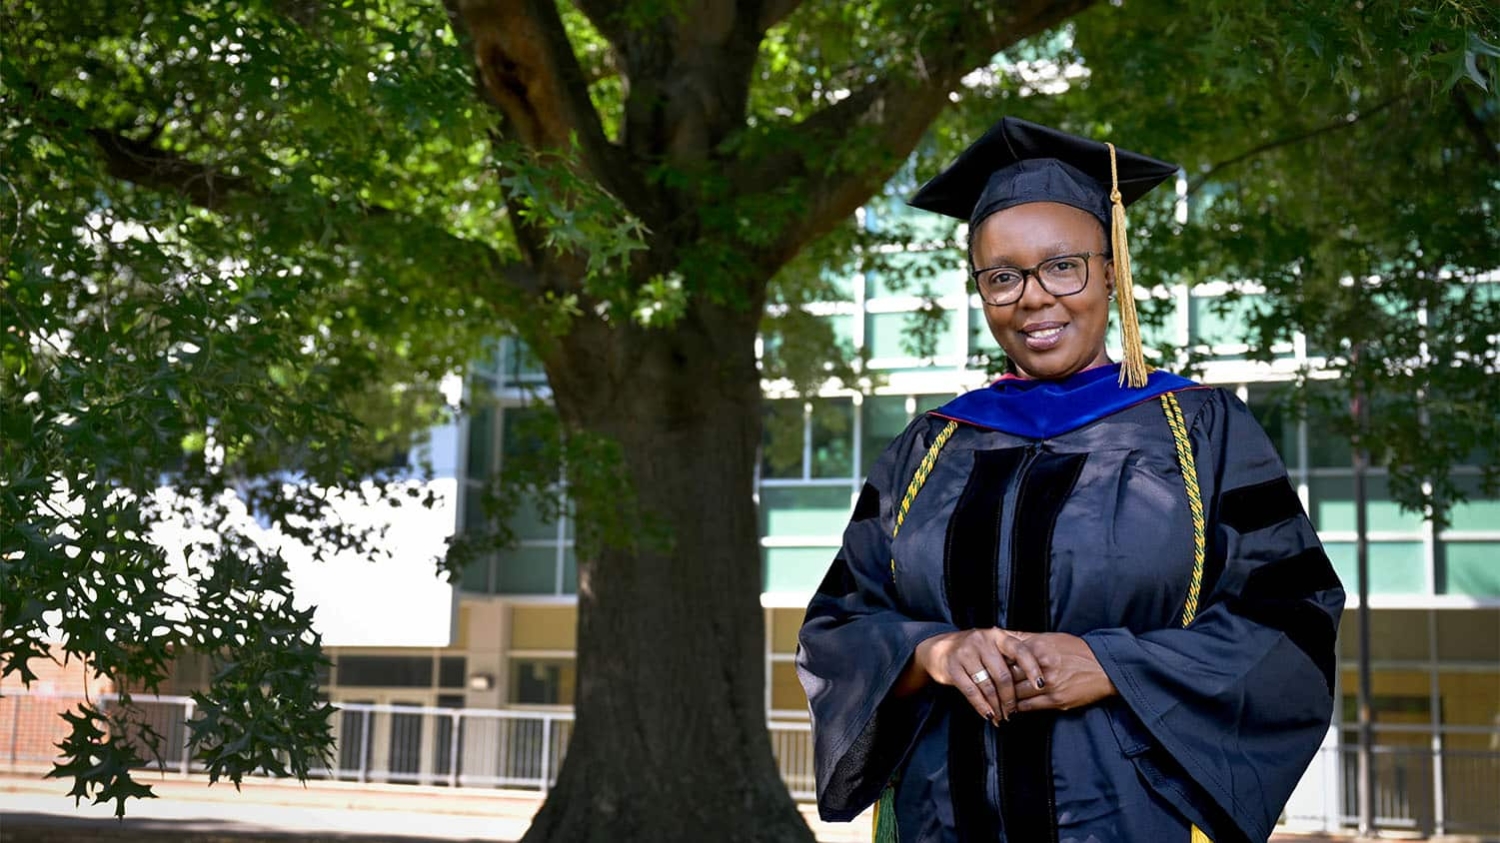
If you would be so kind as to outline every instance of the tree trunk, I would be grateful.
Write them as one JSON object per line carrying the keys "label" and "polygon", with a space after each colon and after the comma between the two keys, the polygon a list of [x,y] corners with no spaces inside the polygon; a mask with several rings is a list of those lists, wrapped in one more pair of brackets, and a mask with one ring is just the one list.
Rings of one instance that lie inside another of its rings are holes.
{"label": "tree trunk", "polygon": [[760,382],[753,350],[759,306],[731,310],[696,303],[674,328],[652,331],[593,322],[577,327],[547,363],[555,400],[564,424],[608,435],[622,446],[625,471],[642,510],[670,527],[670,549],[646,546],[633,553],[610,548],[580,563],[577,722],[559,780],[523,841],[812,841],[811,835],[778,775],[766,727],[764,627],[757,519],[752,499],[755,456],[760,434]]}

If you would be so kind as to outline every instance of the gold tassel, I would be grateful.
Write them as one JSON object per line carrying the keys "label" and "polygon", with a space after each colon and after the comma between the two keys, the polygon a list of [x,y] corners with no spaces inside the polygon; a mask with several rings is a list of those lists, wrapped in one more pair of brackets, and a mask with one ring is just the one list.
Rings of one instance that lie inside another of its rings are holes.
{"label": "gold tassel", "polygon": [[1198,826],[1194,825],[1191,828],[1191,843],[1214,843]]}
{"label": "gold tassel", "polygon": [[1113,143],[1107,143],[1111,167],[1112,237],[1116,286],[1115,293],[1119,306],[1124,360],[1121,369],[1119,383],[1134,388],[1145,387],[1150,369],[1145,363],[1133,289],[1124,204],[1118,186],[1116,151]]}

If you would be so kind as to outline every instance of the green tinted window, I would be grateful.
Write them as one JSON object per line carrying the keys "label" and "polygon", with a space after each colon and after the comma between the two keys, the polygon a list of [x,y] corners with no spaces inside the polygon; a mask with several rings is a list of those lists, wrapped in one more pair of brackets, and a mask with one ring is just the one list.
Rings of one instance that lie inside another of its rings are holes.
{"label": "green tinted window", "polygon": [[870,469],[892,440],[904,430],[909,420],[906,410],[907,397],[903,396],[869,396],[864,399],[862,409],[862,440],[861,445],[862,457],[861,476],[867,476]]}
{"label": "green tinted window", "polygon": [[[1426,573],[1423,546],[1420,542],[1371,542],[1369,549],[1371,594],[1426,594]],[[1351,542],[1325,542],[1325,549],[1346,591],[1352,594],[1357,591],[1355,544]]]}
{"label": "green tinted window", "polygon": [[1460,594],[1477,597],[1500,597],[1500,542],[1470,541],[1447,541],[1440,544],[1441,567],[1443,574],[1443,592],[1450,594]]}
{"label": "green tinted window", "polygon": [[555,547],[521,547],[504,550],[497,554],[497,594],[552,594],[556,592],[558,552]]}
{"label": "green tinted window", "polygon": [[[1311,510],[1310,514],[1316,527],[1324,531],[1355,531],[1355,513],[1352,476],[1337,477],[1313,477],[1309,482]],[[1423,519],[1419,513],[1405,510],[1389,496],[1386,476],[1370,474],[1366,478],[1367,522],[1369,531],[1416,531],[1420,529]]]}
{"label": "green tinted window", "polygon": [[841,535],[852,508],[850,487],[787,486],[762,488],[760,496],[761,536],[827,536],[835,538]]}
{"label": "green tinted window", "polygon": [[810,476],[816,478],[850,478],[853,473],[854,405],[850,398],[816,400],[812,402],[811,422],[811,455]]}
{"label": "green tinted window", "polygon": [[803,457],[805,441],[805,425],[804,402],[798,399],[764,401],[761,477],[766,478],[801,478],[803,474]]}
{"label": "green tinted window", "polygon": [[812,593],[817,587],[837,553],[837,547],[774,547],[762,549],[764,580],[764,592],[789,592]]}

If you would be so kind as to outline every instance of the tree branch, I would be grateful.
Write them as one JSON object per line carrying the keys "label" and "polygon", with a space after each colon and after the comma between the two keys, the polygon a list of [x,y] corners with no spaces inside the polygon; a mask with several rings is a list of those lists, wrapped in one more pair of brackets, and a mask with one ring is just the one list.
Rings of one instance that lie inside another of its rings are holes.
{"label": "tree branch", "polygon": [[1190,181],[1186,194],[1190,196],[1220,172],[1254,157],[1272,150],[1296,144],[1318,136],[1349,127],[1386,109],[1410,95],[1403,95],[1390,98],[1371,108],[1357,114],[1353,119],[1343,118],[1310,130],[1270,141],[1247,150],[1228,159],[1216,163]]}
{"label": "tree branch", "polygon": [[585,171],[634,211],[647,196],[638,172],[621,149],[608,141],[589,96],[587,83],[553,0],[444,0],[451,22],[472,48],[479,82],[487,100],[506,118],[507,133],[533,150],[567,152],[576,141]]}
{"label": "tree branch", "polygon": [[[1027,37],[1048,30],[1092,5],[1096,0],[1022,0],[1004,14],[957,16],[949,26],[923,34],[912,61],[915,72],[883,77],[795,125],[773,154],[741,162],[731,175],[738,196],[780,192],[793,185],[809,202],[803,218],[787,226],[776,244],[765,253],[772,268],[786,261],[808,242],[832,229],[877,191],[908,156],[930,124],[949,102],[949,95],[966,72],[987,65],[994,54]],[[825,151],[857,146],[862,149],[876,149],[884,154],[857,156],[865,166],[826,167]]]}

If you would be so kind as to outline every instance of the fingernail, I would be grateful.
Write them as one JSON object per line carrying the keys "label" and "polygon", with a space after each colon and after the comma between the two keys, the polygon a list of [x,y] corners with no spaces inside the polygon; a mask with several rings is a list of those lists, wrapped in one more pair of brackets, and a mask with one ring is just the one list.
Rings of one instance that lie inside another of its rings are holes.
{"label": "fingernail", "polygon": [[1035,685],[1037,689],[1041,689],[1045,687],[1045,681],[1043,677],[1038,676],[1035,680]]}
{"label": "fingernail", "polygon": [[985,715],[986,719],[992,722],[996,721],[995,720],[995,715],[992,710],[986,709]]}

